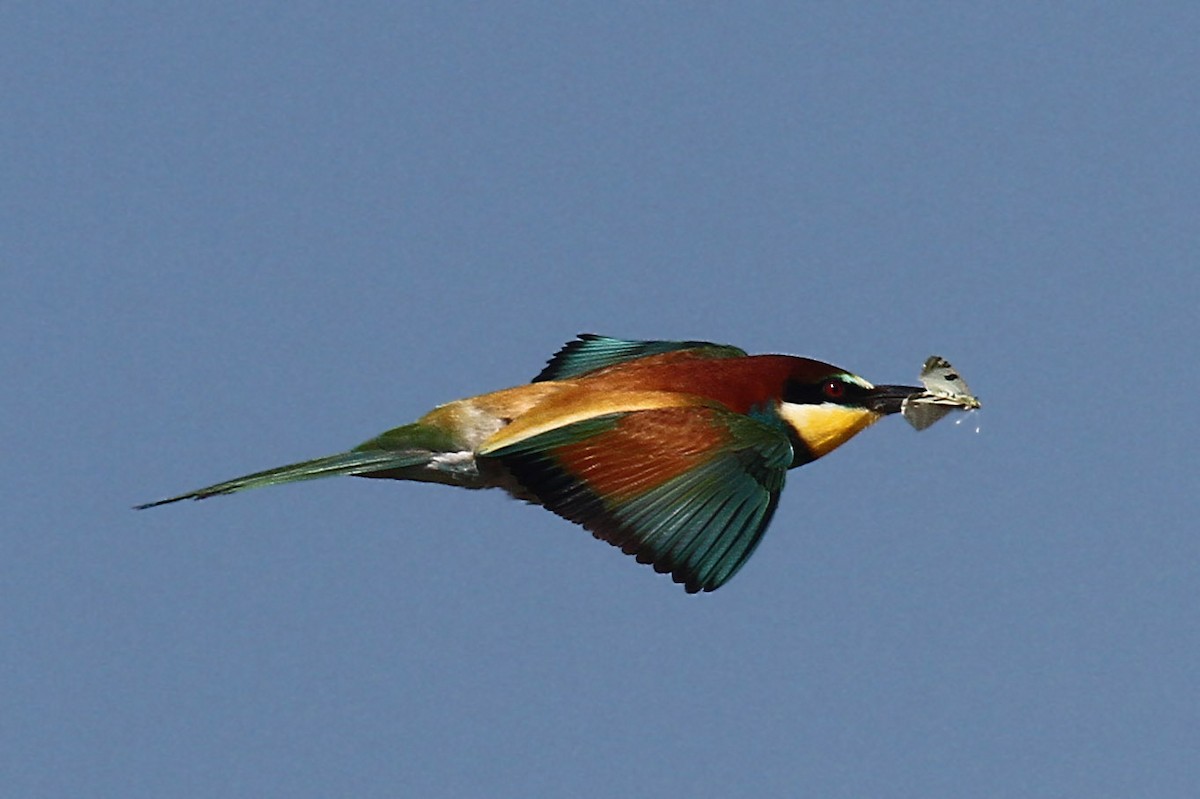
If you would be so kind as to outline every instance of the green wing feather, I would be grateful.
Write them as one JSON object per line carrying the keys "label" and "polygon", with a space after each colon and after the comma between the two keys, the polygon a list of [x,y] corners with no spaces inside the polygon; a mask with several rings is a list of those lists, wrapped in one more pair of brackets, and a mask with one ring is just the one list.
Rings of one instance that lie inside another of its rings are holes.
{"label": "green wing feather", "polygon": [[[793,451],[783,432],[742,415],[710,407],[689,407],[607,414],[543,433],[489,453],[516,481],[550,510],[589,529],[593,534],[682,583],[689,592],[712,591],[726,583],[752,554],[774,513]],[[672,438],[679,429],[688,433],[687,439]]]}
{"label": "green wing feather", "polygon": [[573,378],[612,365],[652,355],[683,350],[696,350],[701,357],[721,358],[742,357],[748,355],[745,351],[733,346],[700,341],[674,341],[626,340],[586,333],[564,345],[552,358],[547,365],[531,382],[537,382]]}

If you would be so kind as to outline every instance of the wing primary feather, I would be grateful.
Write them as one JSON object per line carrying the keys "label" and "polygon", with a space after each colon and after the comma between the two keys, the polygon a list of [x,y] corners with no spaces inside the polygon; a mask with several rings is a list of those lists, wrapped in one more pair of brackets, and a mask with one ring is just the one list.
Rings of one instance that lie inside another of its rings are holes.
{"label": "wing primary feather", "polygon": [[711,513],[710,508],[715,505],[719,507],[722,499],[717,493],[713,492],[705,496],[698,502],[691,503],[681,502],[674,508],[669,519],[663,526],[664,539],[661,544],[661,554],[659,559],[666,571],[673,571],[683,563],[683,558],[689,544],[694,539],[696,531],[694,528],[706,515]]}
{"label": "wing primary feather", "polygon": [[741,525],[735,523],[745,502],[733,497],[727,497],[720,511],[720,523],[714,522],[705,530],[703,536],[697,538],[696,545],[688,554],[686,560],[691,565],[692,579],[701,587],[711,584],[709,578],[712,570],[711,561],[713,551],[721,549],[723,542],[731,543],[735,537],[742,534]]}
{"label": "wing primary feather", "polygon": [[720,584],[726,581],[745,560],[752,548],[756,546],[760,537],[755,535],[755,530],[763,529],[769,518],[764,519],[763,508],[746,499],[739,510],[738,534],[727,536],[724,541],[718,541],[718,551],[710,551],[706,559],[709,565],[700,577],[701,581],[708,584]]}
{"label": "wing primary feather", "polygon": [[594,535],[670,576],[689,592],[712,591],[727,581],[753,552],[773,512],[783,476],[792,459],[791,445],[781,431],[751,418],[709,407],[688,406],[626,411],[565,425],[492,450],[479,459],[496,461],[523,490],[519,493],[538,501],[552,511],[587,528]]}
{"label": "wing primary feather", "polygon": [[540,382],[574,378],[610,366],[653,355],[689,350],[696,351],[697,356],[715,358],[743,357],[748,354],[735,346],[696,341],[625,340],[595,334],[585,333],[564,345],[550,360],[547,365],[531,382]]}

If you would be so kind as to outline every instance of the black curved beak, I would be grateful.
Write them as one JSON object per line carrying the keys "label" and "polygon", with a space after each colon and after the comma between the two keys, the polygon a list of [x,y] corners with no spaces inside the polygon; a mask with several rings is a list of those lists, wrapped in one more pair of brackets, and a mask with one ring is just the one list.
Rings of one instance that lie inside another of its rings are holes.
{"label": "black curved beak", "polygon": [[915,395],[925,394],[925,389],[920,387],[889,385],[876,386],[869,396],[866,404],[869,409],[882,415],[886,415],[901,412],[906,399]]}

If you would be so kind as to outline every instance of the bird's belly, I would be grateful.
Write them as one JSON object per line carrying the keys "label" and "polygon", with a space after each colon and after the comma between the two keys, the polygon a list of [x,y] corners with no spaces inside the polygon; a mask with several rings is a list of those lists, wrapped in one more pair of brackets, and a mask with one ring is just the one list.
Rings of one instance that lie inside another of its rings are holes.
{"label": "bird's belly", "polygon": [[436,453],[423,464],[356,475],[361,477],[437,483],[467,488],[485,488],[494,485],[481,475],[475,460],[474,453],[467,451]]}
{"label": "bird's belly", "polygon": [[440,453],[432,457],[428,463],[422,465],[355,475],[366,478],[389,479],[433,483],[472,489],[500,488],[516,499],[540,505],[541,501],[529,492],[514,479],[497,462],[484,458],[481,463],[471,451]]}

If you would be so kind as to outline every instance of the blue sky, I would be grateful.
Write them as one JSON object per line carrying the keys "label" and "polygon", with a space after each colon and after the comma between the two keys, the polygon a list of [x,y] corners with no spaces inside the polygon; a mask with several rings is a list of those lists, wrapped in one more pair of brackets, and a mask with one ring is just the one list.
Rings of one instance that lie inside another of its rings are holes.
{"label": "blue sky", "polygon": [[[1193,4],[731,4],[81,3],[10,3],[0,27],[0,373],[4,374],[0,517],[0,767],[8,796],[466,796],[1179,797],[1200,788],[1200,549],[1195,448],[1200,237],[1200,12]],[[734,580],[715,594],[694,597],[551,514],[491,493],[343,478],[134,513],[130,505],[260,468],[341,450],[449,400],[528,381],[561,344],[582,330],[636,338],[696,338],[819,357],[880,382],[911,382],[927,354],[949,356],[986,403],[980,415],[919,434],[891,418],[820,462],[793,472],[764,544]]]}

